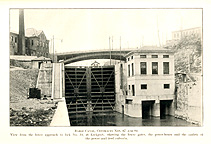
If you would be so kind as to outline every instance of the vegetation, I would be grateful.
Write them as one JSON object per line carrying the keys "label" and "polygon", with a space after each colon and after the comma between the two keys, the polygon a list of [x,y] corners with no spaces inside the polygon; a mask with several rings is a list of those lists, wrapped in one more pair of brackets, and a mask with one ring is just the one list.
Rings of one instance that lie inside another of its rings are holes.
{"label": "vegetation", "polygon": [[182,72],[191,73],[201,73],[202,69],[202,44],[201,37],[200,37],[197,35],[192,35],[184,37],[182,39],[178,41],[179,42],[171,47],[171,48],[175,50],[175,72],[182,71]]}

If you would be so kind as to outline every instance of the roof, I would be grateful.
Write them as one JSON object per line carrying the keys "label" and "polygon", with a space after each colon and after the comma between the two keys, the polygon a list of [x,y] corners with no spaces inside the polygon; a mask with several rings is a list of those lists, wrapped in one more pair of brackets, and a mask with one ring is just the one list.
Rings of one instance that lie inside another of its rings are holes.
{"label": "roof", "polygon": [[47,61],[50,61],[52,59],[48,58],[42,56],[34,59],[31,60],[34,61],[45,61],[43,60]]}
{"label": "roof", "polygon": [[37,58],[37,56],[26,56],[14,55],[10,55],[10,59],[12,59],[20,61],[30,61]]}
{"label": "roof", "polygon": [[17,35],[18,35],[18,32],[17,32],[13,30],[12,30],[9,32]]}
{"label": "roof", "polygon": [[141,48],[140,48],[136,50],[134,50],[125,55],[126,57],[132,54],[137,53],[174,53],[174,51],[173,50],[160,47],[150,46],[146,46]]}
{"label": "roof", "polygon": [[42,30],[38,30],[38,32],[36,29],[32,28],[28,28],[27,30],[26,28],[26,32],[25,36],[28,37],[38,37],[42,32]]}
{"label": "roof", "polygon": [[173,31],[172,33],[185,31],[193,30],[197,29],[201,29],[201,27],[193,27],[195,28],[191,28],[179,30]]}

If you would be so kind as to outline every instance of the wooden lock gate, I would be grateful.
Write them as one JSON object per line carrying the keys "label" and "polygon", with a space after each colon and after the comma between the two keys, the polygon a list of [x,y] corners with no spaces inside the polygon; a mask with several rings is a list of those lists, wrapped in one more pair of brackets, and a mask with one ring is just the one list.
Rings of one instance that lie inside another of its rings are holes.
{"label": "wooden lock gate", "polygon": [[97,113],[106,112],[110,112],[114,110],[115,106],[115,71],[114,66],[92,67],[83,67],[69,66],[65,66],[65,94],[66,102],[69,114],[70,117],[76,115],[82,115],[87,113],[88,112]]}

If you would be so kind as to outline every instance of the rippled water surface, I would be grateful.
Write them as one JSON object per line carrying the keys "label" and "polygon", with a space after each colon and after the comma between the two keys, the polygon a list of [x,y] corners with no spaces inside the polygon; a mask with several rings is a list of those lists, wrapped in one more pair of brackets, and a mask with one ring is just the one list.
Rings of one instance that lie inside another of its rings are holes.
{"label": "rippled water surface", "polygon": [[130,117],[126,115],[116,112],[112,112],[110,113],[106,113],[92,114],[78,115],[70,117],[70,120],[71,126],[190,126],[194,127],[198,125],[196,125],[192,124],[183,120],[175,118],[176,117],[170,116],[154,117],[150,116],[143,118],[138,118]]}

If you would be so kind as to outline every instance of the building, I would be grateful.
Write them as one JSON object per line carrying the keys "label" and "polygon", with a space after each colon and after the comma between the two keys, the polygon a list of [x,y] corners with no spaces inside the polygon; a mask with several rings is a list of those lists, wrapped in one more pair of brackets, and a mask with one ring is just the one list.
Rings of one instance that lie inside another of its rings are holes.
{"label": "building", "polygon": [[35,56],[31,56],[15,55],[11,55],[10,58],[10,66],[21,67],[27,69],[40,69],[42,63],[50,63],[53,61],[49,58],[43,57],[44,56],[39,57]]}
{"label": "building", "polygon": [[35,55],[39,57],[40,56],[48,57],[49,55],[49,39],[48,41],[43,31],[41,30],[38,31],[33,28],[28,28],[30,29],[26,29],[26,34],[27,40],[26,44],[27,54],[31,55]]}
{"label": "building", "polygon": [[[49,39],[48,41],[43,31],[37,31],[37,30],[33,28],[28,28],[30,29],[26,29],[25,42],[25,55],[34,56],[36,56],[41,57],[39,56],[49,57]],[[18,48],[18,42],[19,44],[18,38],[19,34],[14,32],[10,32],[10,55],[19,55]]]}
{"label": "building", "polygon": [[[124,111],[124,114],[135,117],[144,117],[147,115],[157,116],[166,115],[174,115],[174,97],[175,87],[174,64],[174,55],[173,51],[167,49],[159,48],[142,48],[131,52],[126,55],[127,60],[125,64],[120,66],[120,81],[125,79],[126,87],[126,96],[124,97],[124,91],[122,95],[125,99],[123,100],[119,94],[117,97],[117,111],[119,110],[120,112]],[[127,73],[126,77],[122,79],[121,73],[121,69]],[[121,89],[122,82],[119,82]],[[118,99],[120,100],[118,103]]]}
{"label": "building", "polygon": [[10,32],[10,55],[17,55],[18,53],[18,34],[14,32]]}
{"label": "building", "polygon": [[96,66],[94,67],[100,66],[100,63],[96,61],[94,61],[91,65],[92,66]]}
{"label": "building", "polygon": [[192,36],[190,35],[202,37],[202,28],[200,27],[194,27],[196,28],[182,29],[184,30],[173,31],[172,34],[172,38],[171,40],[167,40],[166,43],[167,46],[176,44],[180,39],[185,37],[188,36]]}
{"label": "building", "polygon": [[202,31],[201,27],[197,27],[195,28],[185,29],[177,31],[173,31],[172,34],[172,40],[179,40],[184,37],[192,35],[199,36],[201,37],[202,33]]}

